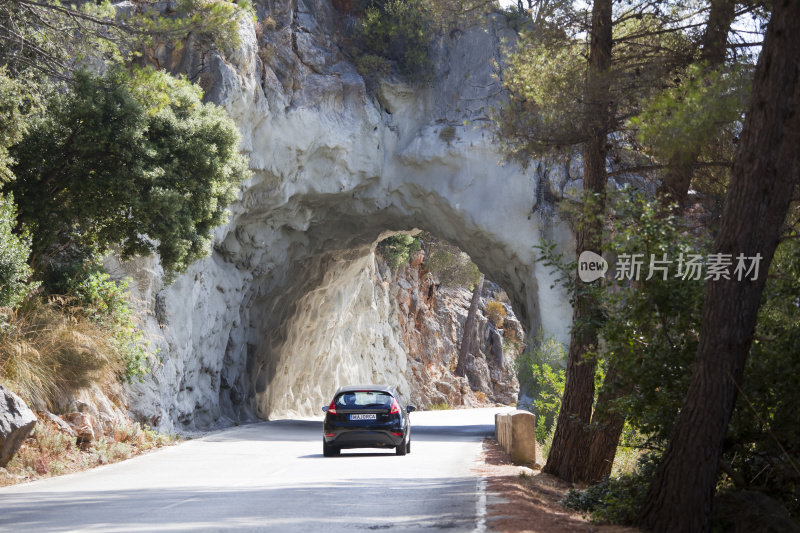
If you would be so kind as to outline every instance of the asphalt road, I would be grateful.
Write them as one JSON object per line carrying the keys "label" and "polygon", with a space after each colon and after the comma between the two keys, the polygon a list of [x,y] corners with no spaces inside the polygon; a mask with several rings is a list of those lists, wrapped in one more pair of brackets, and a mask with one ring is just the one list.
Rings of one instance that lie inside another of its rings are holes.
{"label": "asphalt road", "polygon": [[396,456],[393,450],[345,449],[340,457],[324,458],[322,452],[321,420],[285,420],[259,423],[225,430],[126,461],[71,475],[0,489],[0,531],[28,532],[51,531],[270,531],[283,532],[394,531],[485,531],[486,495],[481,481],[472,470],[481,448],[481,438],[493,434],[493,416],[499,409],[478,409],[411,413],[412,437],[411,453],[404,457]]}

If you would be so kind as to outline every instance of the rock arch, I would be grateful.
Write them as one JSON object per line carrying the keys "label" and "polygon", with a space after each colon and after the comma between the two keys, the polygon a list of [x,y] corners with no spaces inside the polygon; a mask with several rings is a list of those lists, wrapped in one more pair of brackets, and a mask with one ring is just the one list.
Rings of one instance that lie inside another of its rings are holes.
{"label": "rock arch", "polygon": [[[506,289],[517,313],[531,331],[542,329],[566,341],[571,312],[567,297],[544,268],[535,263],[535,245],[548,238],[569,253],[573,234],[541,200],[575,187],[568,164],[554,168],[505,162],[485,125],[489,109],[501,96],[490,62],[499,58],[501,38],[514,37],[501,14],[487,18],[485,26],[442,39],[436,48],[437,80],[431,87],[415,88],[398,81],[383,81],[370,92],[353,66],[323,45],[334,29],[321,27],[296,42],[303,45],[277,50],[277,56],[262,60],[252,27],[242,27],[242,46],[227,61],[216,55],[198,57],[160,58],[159,62],[205,75],[209,97],[226,106],[239,125],[254,174],[231,209],[230,221],[216,232],[213,253],[167,286],[163,283],[155,257],[122,265],[110,259],[107,266],[119,275],[133,274],[140,301],[153,312],[146,322],[150,338],[161,348],[161,364],[144,384],[135,385],[131,408],[159,427],[203,427],[233,419],[315,413],[338,380],[376,379],[403,371],[402,349],[388,319],[388,292],[372,259],[375,243],[384,232],[424,229],[466,250],[483,272]],[[304,8],[301,0],[293,15],[332,20]],[[303,30],[293,25],[287,30],[296,35]]]}

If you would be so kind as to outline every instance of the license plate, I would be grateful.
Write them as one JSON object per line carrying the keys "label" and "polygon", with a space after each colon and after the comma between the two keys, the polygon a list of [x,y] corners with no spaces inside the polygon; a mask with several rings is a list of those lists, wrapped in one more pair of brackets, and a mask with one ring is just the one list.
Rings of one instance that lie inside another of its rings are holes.
{"label": "license plate", "polygon": [[359,420],[376,420],[378,415],[374,414],[351,414],[350,416],[350,420],[352,421]]}

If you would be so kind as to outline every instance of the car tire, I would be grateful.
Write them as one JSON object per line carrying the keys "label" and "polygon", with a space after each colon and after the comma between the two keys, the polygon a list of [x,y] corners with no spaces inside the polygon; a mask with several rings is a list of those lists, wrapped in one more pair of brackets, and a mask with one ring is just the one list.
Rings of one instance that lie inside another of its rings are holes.
{"label": "car tire", "polygon": [[411,444],[410,437],[406,445],[406,453],[410,453],[411,451]]}
{"label": "car tire", "polygon": [[338,456],[340,453],[340,449],[337,447],[329,445],[323,440],[323,456],[328,457]]}
{"label": "car tire", "polygon": [[402,444],[396,447],[396,455],[401,456],[407,455],[409,443],[403,442]]}

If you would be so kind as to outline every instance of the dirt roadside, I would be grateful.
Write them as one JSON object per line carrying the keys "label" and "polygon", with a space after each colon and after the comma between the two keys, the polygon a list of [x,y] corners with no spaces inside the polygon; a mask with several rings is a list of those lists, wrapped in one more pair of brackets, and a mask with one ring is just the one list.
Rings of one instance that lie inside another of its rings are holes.
{"label": "dirt roadside", "polygon": [[[639,531],[633,528],[614,526],[600,526],[591,523],[587,517],[563,507],[559,502],[569,490],[570,484],[552,476],[512,464],[510,458],[494,439],[484,439],[482,456],[475,469],[487,482],[487,531],[502,533],[559,533],[563,532],[622,533],[631,533]],[[522,472],[529,474],[521,477]]]}

